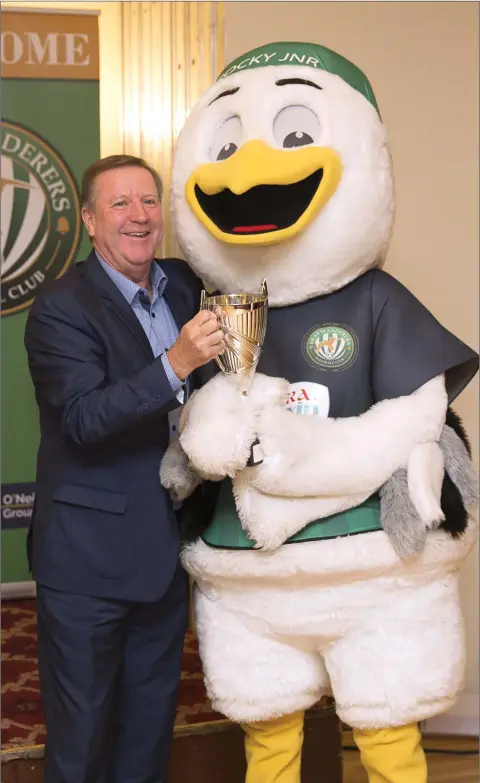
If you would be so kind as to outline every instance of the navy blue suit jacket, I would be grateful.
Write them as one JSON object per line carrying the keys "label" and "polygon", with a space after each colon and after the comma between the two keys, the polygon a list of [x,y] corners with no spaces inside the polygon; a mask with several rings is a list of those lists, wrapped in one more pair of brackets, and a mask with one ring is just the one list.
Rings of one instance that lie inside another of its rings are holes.
{"label": "navy blue suit jacket", "polygon": [[[166,590],[178,562],[179,544],[178,523],[168,494],[159,483],[159,466],[169,440],[168,412],[179,405],[159,358],[155,359],[146,336],[132,309],[92,253],[87,261],[76,265],[36,297],[27,321],[25,342],[40,415],[41,441],[38,455],[36,497],[29,539],[29,553],[34,580],[55,589],[87,595],[139,601],[156,601]],[[164,293],[179,329],[199,310],[201,284],[184,261],[166,258],[159,263],[169,279]],[[192,385],[200,385],[202,373],[197,370]]]}

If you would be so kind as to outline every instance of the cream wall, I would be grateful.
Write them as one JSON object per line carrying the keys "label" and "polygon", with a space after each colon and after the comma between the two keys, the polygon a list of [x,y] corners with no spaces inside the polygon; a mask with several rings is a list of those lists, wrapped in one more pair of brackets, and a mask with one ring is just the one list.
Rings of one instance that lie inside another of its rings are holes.
{"label": "cream wall", "polygon": [[[273,40],[312,40],[338,51],[366,71],[372,82],[389,135],[396,173],[397,203],[396,226],[386,268],[408,286],[450,330],[478,350],[478,29],[479,7],[476,2],[226,2],[226,61],[254,47]],[[466,692],[460,715],[478,719],[478,559],[472,554],[462,576],[462,599],[467,620],[468,652]],[[454,404],[471,434],[478,465],[478,377]]]}

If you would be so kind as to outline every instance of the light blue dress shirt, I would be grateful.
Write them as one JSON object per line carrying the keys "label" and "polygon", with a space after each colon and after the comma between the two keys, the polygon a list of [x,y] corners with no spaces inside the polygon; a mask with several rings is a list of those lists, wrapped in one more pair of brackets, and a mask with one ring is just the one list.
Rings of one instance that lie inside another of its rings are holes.
{"label": "light blue dress shirt", "polygon": [[[151,268],[150,279],[152,290],[152,297],[151,301],[147,290],[127,278],[108,264],[100,255],[96,253],[99,262],[106,273],[128,302],[141,325],[148,339],[155,358],[160,357],[171,387],[180,403],[184,404],[188,378],[184,383],[177,377],[170,364],[166,353],[172,346],[178,337],[179,331],[169,306],[163,294],[168,279],[157,263],[153,263]],[[177,433],[180,409],[169,414],[171,437]]]}

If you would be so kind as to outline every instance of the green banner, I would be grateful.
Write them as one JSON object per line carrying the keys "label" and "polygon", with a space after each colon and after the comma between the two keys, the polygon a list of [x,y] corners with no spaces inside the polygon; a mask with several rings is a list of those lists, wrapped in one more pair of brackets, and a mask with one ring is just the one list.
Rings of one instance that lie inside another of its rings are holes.
{"label": "green banner", "polygon": [[23,340],[28,310],[35,296],[45,283],[63,274],[71,264],[87,256],[90,245],[80,220],[79,187],[84,169],[99,156],[98,20],[95,14],[9,11],[1,13],[2,33],[1,215],[1,375],[2,584],[30,581],[25,552],[25,541],[35,494],[36,457],[39,439],[38,415]]}

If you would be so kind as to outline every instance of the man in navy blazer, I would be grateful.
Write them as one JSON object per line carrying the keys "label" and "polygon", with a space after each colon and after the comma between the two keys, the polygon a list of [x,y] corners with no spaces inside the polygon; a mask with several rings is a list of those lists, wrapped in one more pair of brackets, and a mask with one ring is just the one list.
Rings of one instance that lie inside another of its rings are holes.
{"label": "man in navy blazer", "polygon": [[40,415],[41,441],[38,455],[36,498],[29,538],[29,555],[37,590],[40,681],[46,717],[45,783],[163,783],[171,744],[188,600],[187,579],[179,563],[179,530],[171,499],[159,483],[159,465],[176,425],[174,413],[201,379],[202,368],[225,347],[214,313],[198,312],[201,284],[183,261],[176,259],[152,260],[162,234],[161,179],[143,160],[129,156],[113,156],[94,163],[85,173],[82,188],[82,216],[94,246],[91,255],[37,296],[27,322],[25,342]]}

